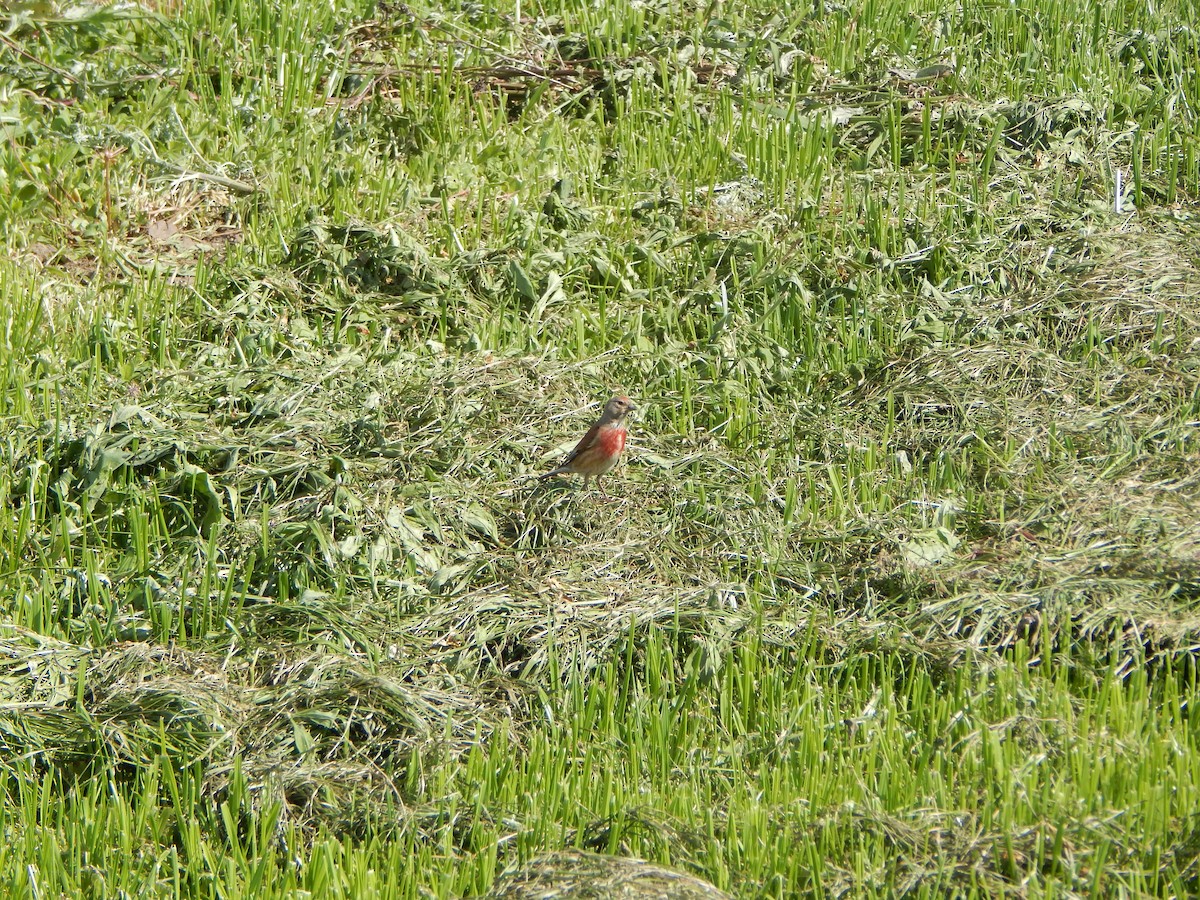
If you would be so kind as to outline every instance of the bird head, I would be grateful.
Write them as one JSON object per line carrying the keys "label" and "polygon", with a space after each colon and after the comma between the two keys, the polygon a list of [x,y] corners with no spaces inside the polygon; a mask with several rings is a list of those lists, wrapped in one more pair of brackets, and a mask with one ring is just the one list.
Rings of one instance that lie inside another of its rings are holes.
{"label": "bird head", "polygon": [[601,419],[602,425],[622,421],[627,414],[638,409],[627,396],[613,396],[606,404]]}

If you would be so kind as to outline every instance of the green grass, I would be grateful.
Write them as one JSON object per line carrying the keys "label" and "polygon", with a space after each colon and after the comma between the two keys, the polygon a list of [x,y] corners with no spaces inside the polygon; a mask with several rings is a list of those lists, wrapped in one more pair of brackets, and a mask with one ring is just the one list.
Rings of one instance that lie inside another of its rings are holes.
{"label": "green grass", "polygon": [[[1200,885],[1200,737],[1192,720],[1200,636],[1198,218],[1200,195],[1200,16],[1191,2],[819,2],[444,4],[296,0],[62,6],[29,0],[0,14],[0,510],[0,894],[15,897],[521,897],[518,871],[573,848],[669,865],[740,898],[815,896],[1190,896]],[[599,494],[536,481],[618,389],[639,403],[628,459]]]}

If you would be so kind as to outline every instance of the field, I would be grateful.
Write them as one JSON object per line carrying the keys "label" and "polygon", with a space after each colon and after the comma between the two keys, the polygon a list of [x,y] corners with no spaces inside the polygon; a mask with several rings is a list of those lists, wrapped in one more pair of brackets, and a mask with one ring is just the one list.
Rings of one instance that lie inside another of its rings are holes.
{"label": "field", "polygon": [[[0,12],[0,713],[0,895],[7,897],[321,898],[610,897],[593,867],[690,876],[696,897],[1191,897],[1200,892],[1200,508],[1200,11],[1192,0],[805,0],[450,0],[211,0],[100,4],[17,0]],[[600,493],[568,478],[540,482],[617,391],[639,404],[625,460]]]}

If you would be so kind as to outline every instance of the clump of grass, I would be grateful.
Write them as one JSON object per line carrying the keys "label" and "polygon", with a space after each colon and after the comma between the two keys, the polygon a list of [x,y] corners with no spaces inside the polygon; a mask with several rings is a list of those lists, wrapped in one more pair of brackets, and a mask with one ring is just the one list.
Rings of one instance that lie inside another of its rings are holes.
{"label": "clump of grass", "polygon": [[636,897],[658,897],[664,894],[684,900],[718,899],[730,896],[699,880],[675,871],[633,859],[608,857],[577,851],[569,851],[536,859],[520,870],[505,874],[486,896],[500,900],[521,900],[544,896],[546,891],[565,892],[581,898]]}

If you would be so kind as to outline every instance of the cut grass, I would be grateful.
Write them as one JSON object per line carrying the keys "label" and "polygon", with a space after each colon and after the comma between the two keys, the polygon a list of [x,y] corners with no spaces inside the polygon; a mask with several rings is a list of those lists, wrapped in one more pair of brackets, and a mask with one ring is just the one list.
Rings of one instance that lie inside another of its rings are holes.
{"label": "cut grass", "polygon": [[[738,897],[1191,895],[1197,891],[1196,771],[1197,421],[1197,13],[1191,4],[1099,2],[780,4],[554,4],[502,7],[232,2],[150,6],[19,4],[5,13],[0,61],[1,388],[5,448],[0,467],[0,666],[1,890],[6,896],[459,897],[569,882],[598,861],[577,851],[646,859],[646,884],[671,867]],[[642,407],[614,501],[532,480],[618,388]]]}

